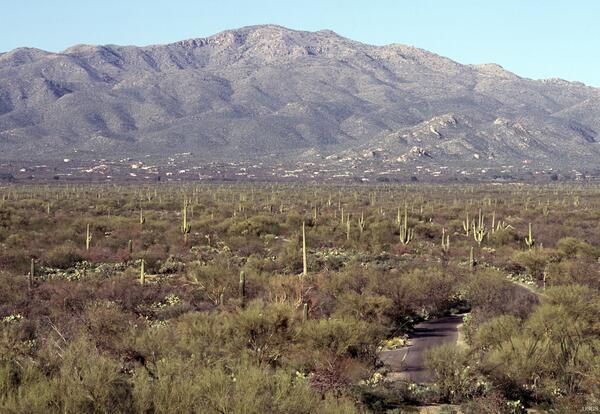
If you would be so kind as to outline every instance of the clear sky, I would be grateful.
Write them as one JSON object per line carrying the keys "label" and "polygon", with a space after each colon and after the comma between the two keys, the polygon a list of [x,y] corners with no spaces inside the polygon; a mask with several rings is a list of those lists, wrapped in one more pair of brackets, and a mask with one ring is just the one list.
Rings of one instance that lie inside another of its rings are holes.
{"label": "clear sky", "polygon": [[557,77],[584,82],[600,88],[600,0],[594,0],[353,0],[308,0],[296,1],[274,0],[48,0],[1,0],[0,5],[0,51],[7,51],[20,46],[30,46],[52,51],[59,51],[78,43],[103,44],[129,44],[142,45],[171,42],[194,37],[205,37],[223,30],[249,25],[271,23],[302,30],[331,29],[344,36],[370,44],[403,43],[423,48],[464,63],[497,63],[520,75],[535,78]]}

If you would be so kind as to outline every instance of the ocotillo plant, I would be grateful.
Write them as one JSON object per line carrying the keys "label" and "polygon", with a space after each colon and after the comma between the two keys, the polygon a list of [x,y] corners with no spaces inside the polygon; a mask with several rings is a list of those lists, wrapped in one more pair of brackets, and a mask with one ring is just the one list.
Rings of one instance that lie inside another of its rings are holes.
{"label": "ocotillo plant", "polygon": [[525,242],[529,249],[531,249],[534,245],[535,244],[535,240],[532,235],[532,228],[531,223],[529,223],[528,228],[528,236],[525,237]]}
{"label": "ocotillo plant", "polygon": [[400,242],[405,245],[406,245],[413,239],[414,231],[414,230],[409,228],[408,225],[408,210],[406,205],[405,204],[404,220],[404,224],[400,226]]}
{"label": "ocotillo plant", "polygon": [[305,224],[303,221],[302,228],[302,247],[303,267],[303,275],[306,276],[307,274],[307,258],[306,243],[305,228]]}
{"label": "ocotillo plant", "polygon": [[90,231],[90,224],[87,224],[86,231],[85,246],[86,244],[86,251],[89,251],[92,238],[92,234]]}
{"label": "ocotillo plant", "polygon": [[145,260],[143,259],[141,259],[140,272],[140,277],[139,281],[141,285],[144,285],[145,283]]}

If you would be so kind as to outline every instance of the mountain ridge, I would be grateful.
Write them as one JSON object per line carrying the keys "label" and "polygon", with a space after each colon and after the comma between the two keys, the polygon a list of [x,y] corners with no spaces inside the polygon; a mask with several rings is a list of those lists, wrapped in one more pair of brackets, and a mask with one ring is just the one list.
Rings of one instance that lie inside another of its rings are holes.
{"label": "mountain ridge", "polygon": [[[259,25],[224,31],[208,37],[188,39],[163,45],[133,46],[105,45],[75,45],[57,53],[31,48],[19,48],[0,55],[0,159],[44,158],[57,159],[61,157],[106,158],[147,154],[165,158],[179,152],[193,152],[198,161],[216,159],[228,160],[260,158],[273,153],[282,157],[324,159],[349,157],[361,160],[361,153],[377,150],[384,161],[401,163],[426,161],[416,154],[429,154],[429,162],[472,165],[531,162],[564,170],[577,164],[594,166],[600,159],[600,146],[596,140],[600,126],[600,89],[560,79],[535,80],[521,77],[493,63],[465,65],[417,47],[398,44],[375,46],[348,39],[326,29],[315,32],[297,31],[275,25]],[[437,125],[435,120],[448,114],[456,114],[457,125]]]}

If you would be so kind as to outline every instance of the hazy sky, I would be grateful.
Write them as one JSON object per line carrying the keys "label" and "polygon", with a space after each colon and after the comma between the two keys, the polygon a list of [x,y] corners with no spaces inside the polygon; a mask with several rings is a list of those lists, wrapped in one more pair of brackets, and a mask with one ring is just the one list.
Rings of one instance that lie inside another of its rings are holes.
{"label": "hazy sky", "polygon": [[7,51],[19,46],[29,46],[57,52],[77,43],[142,45],[171,42],[188,38],[207,36],[223,30],[248,25],[272,23],[303,30],[331,29],[344,36],[370,44],[403,43],[423,48],[464,63],[497,63],[520,75],[535,78],[558,77],[600,87],[600,0],[506,0],[498,1],[474,0],[372,0],[368,1],[306,0],[289,2],[284,0],[203,0],[197,1],[185,0],[0,0],[0,51]]}

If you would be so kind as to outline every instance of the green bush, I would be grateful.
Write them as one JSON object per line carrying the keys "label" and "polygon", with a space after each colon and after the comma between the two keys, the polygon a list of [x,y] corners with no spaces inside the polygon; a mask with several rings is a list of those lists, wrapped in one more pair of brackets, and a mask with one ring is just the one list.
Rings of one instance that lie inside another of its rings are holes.
{"label": "green bush", "polygon": [[84,256],[82,254],[80,249],[72,244],[63,244],[65,245],[60,245],[53,248],[46,253],[43,258],[44,262],[47,266],[62,269],[66,269],[75,265],[75,264],[84,260]]}
{"label": "green bush", "polygon": [[458,403],[476,396],[480,391],[477,378],[470,355],[467,349],[451,344],[436,347],[429,350],[426,356],[426,366],[434,373],[436,385],[439,387],[442,399],[447,402]]}
{"label": "green bush", "polygon": [[341,319],[335,318],[328,319],[312,320],[302,325],[300,329],[300,334],[306,341],[309,349],[327,351],[339,357],[354,357],[366,359],[370,359],[374,358],[377,344],[382,340],[382,332],[380,328],[370,323],[349,317],[345,317]]}

